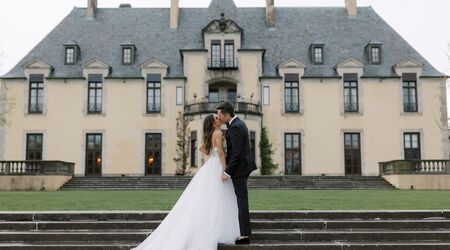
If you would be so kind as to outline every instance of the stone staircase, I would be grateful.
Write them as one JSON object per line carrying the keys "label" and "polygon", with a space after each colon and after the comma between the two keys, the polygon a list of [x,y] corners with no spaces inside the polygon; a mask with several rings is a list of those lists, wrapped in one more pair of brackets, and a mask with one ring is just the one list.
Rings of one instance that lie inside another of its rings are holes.
{"label": "stone staircase", "polygon": [[[381,177],[377,176],[250,176],[248,183],[249,188],[292,189],[393,189],[394,187]],[[76,177],[72,179],[63,186],[60,190],[85,189],[166,189],[185,188],[191,179],[191,177],[181,176],[146,176],[144,177]]]}
{"label": "stone staircase", "polygon": [[[356,249],[375,250],[411,250],[428,249],[437,250],[450,249],[450,210],[443,211],[252,211],[251,215],[253,232],[251,246],[218,245],[218,250],[350,250]],[[130,249],[144,240],[166,215],[165,212],[127,212],[6,212],[0,213],[0,249],[23,250],[109,250]]]}

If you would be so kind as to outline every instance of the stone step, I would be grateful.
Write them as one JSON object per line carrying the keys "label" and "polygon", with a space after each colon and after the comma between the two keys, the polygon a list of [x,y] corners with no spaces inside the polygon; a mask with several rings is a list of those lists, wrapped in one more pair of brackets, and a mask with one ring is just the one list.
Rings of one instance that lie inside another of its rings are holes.
{"label": "stone step", "polygon": [[[251,176],[248,181],[249,188],[280,188],[303,189],[383,189],[393,189],[393,186],[379,176]],[[180,176],[159,176],[143,177],[77,177],[72,179],[62,187],[63,190],[78,189],[94,189],[98,188],[105,189],[123,189],[156,188],[185,188],[188,184],[192,177]]]}
{"label": "stone step", "polygon": [[[450,230],[450,220],[393,220],[385,221],[363,220],[359,221],[349,220],[252,220],[251,227],[257,230],[284,229],[313,230],[443,230],[441,229]],[[75,231],[79,231],[88,230],[93,231],[104,230],[121,230],[125,231],[132,230],[148,230],[155,229],[161,222],[161,220],[155,220],[151,221],[57,221],[39,221],[33,222],[29,221],[25,222],[0,222],[0,231],[50,231],[54,230]]]}
{"label": "stone step", "polygon": [[[420,210],[402,210],[398,211],[394,210],[358,211],[315,211],[301,210],[299,211],[251,211],[250,216],[252,220],[350,220],[354,221],[369,220],[381,221],[382,220],[419,220],[426,219],[430,220],[445,219],[450,219],[450,210],[432,210],[428,211]],[[0,221],[80,221],[146,221],[163,220],[167,214],[167,211],[104,211],[100,212],[96,211],[84,211],[44,212],[9,212],[0,212]]]}
{"label": "stone step", "polygon": [[[380,243],[376,242],[372,243],[346,242],[320,243],[312,242],[314,243],[274,243],[270,244],[254,243],[251,245],[246,246],[228,245],[219,245],[217,250],[358,250],[362,249],[367,250],[446,250],[450,249],[450,242],[416,242],[412,243],[406,242],[394,242]],[[0,249],[27,250],[124,250],[128,250],[137,245],[137,243],[131,244],[112,243],[82,244],[77,243],[55,244],[26,244],[18,243],[4,244],[0,243]]]}
{"label": "stone step", "polygon": [[[251,211],[253,233],[251,246],[220,245],[217,250],[292,250],[353,249],[376,250],[385,249],[389,250],[432,249],[438,250],[445,249],[450,249],[450,210],[434,210],[430,211]],[[161,221],[167,215],[167,211],[109,211],[105,212],[91,211],[80,212],[0,212],[0,249],[35,249],[62,250],[101,249],[106,250],[129,249],[142,242]]]}
{"label": "stone step", "polygon": [[[309,230],[305,231],[295,230],[253,230],[252,239],[256,241],[263,241],[269,244],[271,241],[282,242],[323,242],[346,241],[362,242],[371,241],[377,242],[396,241],[403,242],[426,241],[434,241],[438,242],[445,241],[450,241],[450,231],[446,230],[412,231],[394,231],[390,230],[378,231],[370,231],[364,230],[360,231],[354,230],[350,231],[332,230]],[[121,231],[104,231],[100,232],[88,231],[81,232],[65,231],[47,231],[41,232],[29,231],[25,232],[21,231],[0,231],[0,242],[16,242],[21,243],[34,242],[64,242],[68,241],[77,242],[90,242],[94,243],[99,241],[104,242],[117,242],[126,243],[141,242],[147,237],[150,232],[136,231],[129,230],[125,232]]]}

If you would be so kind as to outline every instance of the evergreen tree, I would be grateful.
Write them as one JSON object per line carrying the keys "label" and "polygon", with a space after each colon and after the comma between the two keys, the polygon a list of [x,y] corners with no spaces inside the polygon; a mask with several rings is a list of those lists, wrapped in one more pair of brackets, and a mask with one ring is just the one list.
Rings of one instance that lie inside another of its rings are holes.
{"label": "evergreen tree", "polygon": [[279,165],[273,163],[273,159],[272,158],[273,152],[272,145],[269,141],[266,128],[262,126],[260,142],[259,144],[261,161],[261,174],[264,175],[271,175],[273,170],[275,170],[278,166]]}

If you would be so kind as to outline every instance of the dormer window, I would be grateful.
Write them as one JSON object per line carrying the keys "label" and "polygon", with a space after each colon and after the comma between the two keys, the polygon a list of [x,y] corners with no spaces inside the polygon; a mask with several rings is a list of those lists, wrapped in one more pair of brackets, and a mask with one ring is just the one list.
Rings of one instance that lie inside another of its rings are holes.
{"label": "dormer window", "polygon": [[381,64],[382,62],[382,54],[381,45],[380,43],[376,43],[372,42],[368,44],[367,47],[368,60],[370,64]]}
{"label": "dormer window", "polygon": [[64,44],[65,50],[65,64],[68,65],[72,65],[77,63],[78,56],[79,52],[79,48],[76,43],[72,42],[71,42]]}
{"label": "dormer window", "polygon": [[66,50],[66,64],[74,64],[75,60],[75,48],[73,47],[67,47]]}
{"label": "dormer window", "polygon": [[371,63],[373,64],[377,64],[381,63],[381,54],[380,47],[372,47],[371,50]]}
{"label": "dormer window", "polygon": [[133,64],[134,62],[135,54],[135,50],[136,50],[134,45],[122,45],[122,64],[127,65]]}
{"label": "dormer window", "polygon": [[324,45],[322,44],[312,44],[310,48],[311,60],[313,64],[324,64]]}

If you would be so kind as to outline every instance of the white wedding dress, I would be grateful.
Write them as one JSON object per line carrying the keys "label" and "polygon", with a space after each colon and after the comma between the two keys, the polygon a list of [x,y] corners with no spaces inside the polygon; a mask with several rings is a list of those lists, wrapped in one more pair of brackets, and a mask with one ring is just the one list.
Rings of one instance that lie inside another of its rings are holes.
{"label": "white wedding dress", "polygon": [[198,171],[192,179],[172,209],[158,227],[138,246],[131,250],[217,250],[218,243],[230,244],[234,244],[235,239],[240,236],[238,216],[238,210],[236,197],[231,179],[224,181],[221,179],[223,171],[217,151],[217,148],[213,148],[209,159]]}

